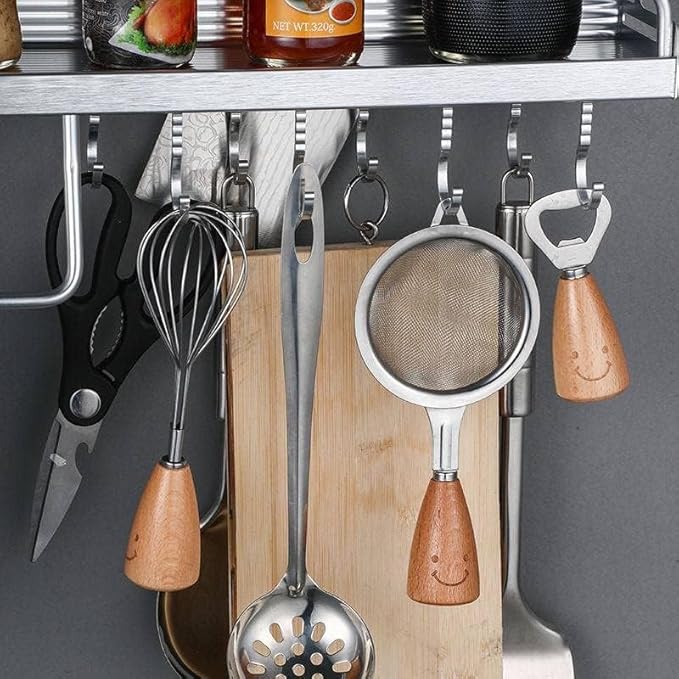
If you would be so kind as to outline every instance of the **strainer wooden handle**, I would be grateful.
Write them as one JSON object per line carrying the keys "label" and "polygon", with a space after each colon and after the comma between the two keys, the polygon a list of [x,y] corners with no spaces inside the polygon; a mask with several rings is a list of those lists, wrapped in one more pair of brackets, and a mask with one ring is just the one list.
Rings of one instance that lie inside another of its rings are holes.
{"label": "strainer wooden handle", "polygon": [[554,307],[552,342],[554,375],[557,394],[564,399],[577,402],[593,402],[613,398],[626,389],[630,381],[627,363],[616,325],[599,287],[591,273],[586,273],[583,277],[572,279],[561,278],[558,283]]}
{"label": "strainer wooden handle", "polygon": [[410,598],[421,603],[437,605],[458,605],[471,603],[480,596],[480,582],[477,551],[471,519],[460,480],[440,481],[432,479],[429,484],[422,503],[414,535],[411,549],[407,591]]}
{"label": "strainer wooden handle", "polygon": [[200,568],[200,520],[193,477],[188,464],[178,468],[169,468],[161,462],[155,466],[139,502],[131,527],[124,565],[125,575],[138,586],[155,591],[174,591],[190,587],[198,580]]}

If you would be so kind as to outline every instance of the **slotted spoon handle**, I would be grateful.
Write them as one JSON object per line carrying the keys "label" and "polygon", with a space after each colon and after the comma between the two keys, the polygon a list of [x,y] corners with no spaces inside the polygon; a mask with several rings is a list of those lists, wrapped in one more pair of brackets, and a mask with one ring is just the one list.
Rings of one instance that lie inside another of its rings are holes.
{"label": "slotted spoon handle", "polygon": [[[295,168],[286,199],[281,244],[281,317],[283,356],[286,393],[288,489],[288,565],[285,578],[291,592],[301,592],[307,580],[306,555],[311,430],[317,359],[321,330],[324,275],[324,230],[323,205],[320,181],[313,167],[303,162]],[[297,227],[306,222],[311,222],[313,235],[312,251],[304,261],[300,261],[295,242]]]}
{"label": "slotted spoon handle", "polygon": [[630,381],[626,358],[616,325],[600,289],[591,273],[587,273],[582,277],[574,279],[560,278],[557,288],[554,308],[552,342],[554,375],[557,394],[564,399],[577,402],[593,402],[613,398],[626,389]]}

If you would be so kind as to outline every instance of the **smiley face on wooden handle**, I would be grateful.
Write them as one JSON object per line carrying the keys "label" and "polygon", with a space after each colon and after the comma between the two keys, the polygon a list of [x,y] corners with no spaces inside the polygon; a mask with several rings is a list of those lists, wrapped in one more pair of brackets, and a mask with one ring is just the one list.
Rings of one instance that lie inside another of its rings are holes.
{"label": "smiley face on wooden handle", "polygon": [[129,579],[141,587],[157,591],[174,591],[190,587],[198,580],[200,569],[200,521],[193,479],[189,465],[176,469],[168,468],[159,463],[154,468],[140,500],[132,525],[124,562],[124,572]]}
{"label": "smiley face on wooden handle", "polygon": [[435,605],[458,605],[471,603],[480,596],[480,580],[476,545],[470,516],[460,481],[443,481],[431,480],[422,504],[412,543],[408,576],[408,596],[416,602]]}
{"label": "smiley face on wooden handle", "polygon": [[554,309],[552,342],[554,374],[557,394],[564,399],[577,402],[593,402],[613,398],[626,389],[630,381],[627,363],[621,341],[612,315],[592,274],[588,273],[584,276],[573,280],[561,278],[558,283]]}

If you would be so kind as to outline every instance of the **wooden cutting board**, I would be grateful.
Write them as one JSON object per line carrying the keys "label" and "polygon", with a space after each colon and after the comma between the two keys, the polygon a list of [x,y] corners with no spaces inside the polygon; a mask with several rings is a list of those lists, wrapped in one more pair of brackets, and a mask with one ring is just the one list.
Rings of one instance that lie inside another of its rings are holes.
{"label": "wooden cutting board", "polygon": [[[433,607],[414,603],[406,597],[406,582],[410,543],[421,501],[430,475],[431,435],[425,410],[398,400],[378,384],[364,366],[354,343],[354,304],[363,276],[385,247],[356,245],[327,248],[324,311],[318,368],[313,428],[309,522],[309,571],[320,584],[353,605],[365,619],[375,639],[378,679],[501,679],[501,611],[497,397],[469,408],[464,420],[460,470],[476,533],[481,571],[481,599],[463,607]],[[285,403],[279,310],[279,254],[260,250],[250,256],[248,288],[231,317],[228,334],[230,382],[230,422],[235,560],[235,605],[238,612],[279,582],[287,561]]]}

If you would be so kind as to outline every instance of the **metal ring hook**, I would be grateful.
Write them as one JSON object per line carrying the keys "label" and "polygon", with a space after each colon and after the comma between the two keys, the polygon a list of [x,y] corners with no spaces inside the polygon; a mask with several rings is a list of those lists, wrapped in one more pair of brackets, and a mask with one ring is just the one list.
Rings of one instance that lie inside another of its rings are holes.
{"label": "metal ring hook", "polygon": [[[345,216],[350,223],[359,233],[361,237],[367,245],[371,245],[377,237],[379,232],[379,227],[387,216],[389,208],[390,196],[388,187],[381,175],[377,174],[372,179],[363,174],[358,174],[350,181],[345,190],[343,201]],[[382,196],[382,208],[379,216],[375,219],[358,220],[353,216],[350,204],[351,200],[351,196],[356,185],[363,182],[372,183],[377,183],[381,190]]]}
{"label": "metal ring hook", "polygon": [[451,191],[450,170],[450,159],[452,146],[453,132],[453,107],[443,107],[442,112],[441,142],[437,176],[438,188],[440,203],[444,208],[444,214],[447,216],[456,216],[462,204],[463,196],[463,188],[453,186]]}
{"label": "metal ring hook", "polygon": [[89,115],[89,121],[87,147],[87,163],[88,171],[92,173],[92,179],[91,186],[95,188],[101,187],[104,168],[104,164],[98,160],[98,151],[99,131],[101,119],[100,115]]}
{"label": "metal ring hook", "polygon": [[189,207],[190,203],[190,198],[182,193],[182,166],[183,144],[183,113],[171,113],[171,163],[170,178],[172,205],[174,210],[186,211]]}
{"label": "metal ring hook", "polygon": [[358,173],[369,180],[373,180],[376,176],[378,171],[379,161],[376,156],[368,157],[367,148],[367,131],[370,114],[369,110],[365,109],[359,109],[356,121],[356,149]]}
{"label": "metal ring hook", "polygon": [[581,107],[580,130],[579,143],[576,150],[575,171],[575,178],[578,195],[582,207],[589,210],[598,208],[605,189],[604,182],[595,182],[589,187],[587,176],[587,162],[592,139],[593,102],[582,102]]}
{"label": "metal ring hook", "polygon": [[530,170],[530,165],[533,159],[532,154],[524,153],[519,154],[518,131],[522,113],[522,104],[518,103],[511,104],[509,121],[508,121],[506,142],[508,165],[515,175],[520,176],[525,176]]}

